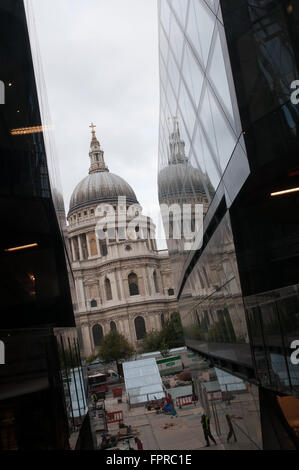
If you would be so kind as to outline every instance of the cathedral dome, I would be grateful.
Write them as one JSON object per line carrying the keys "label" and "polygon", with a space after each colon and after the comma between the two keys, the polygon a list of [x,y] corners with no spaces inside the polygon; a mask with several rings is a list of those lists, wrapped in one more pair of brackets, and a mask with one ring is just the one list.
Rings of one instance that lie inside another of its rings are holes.
{"label": "cathedral dome", "polygon": [[170,198],[178,198],[182,195],[187,195],[200,194],[205,195],[206,193],[203,181],[203,176],[200,170],[194,167],[190,164],[189,159],[185,154],[185,142],[181,139],[177,117],[173,117],[174,128],[169,137],[169,152],[168,165],[161,169],[158,175],[158,183],[159,199],[160,203]]}
{"label": "cathedral dome", "polygon": [[104,153],[95,135],[94,126],[92,123],[92,140],[89,155],[91,163],[88,175],[75,187],[70,200],[70,204],[69,213],[86,206],[95,204],[106,203],[112,204],[118,202],[118,197],[122,196],[126,196],[126,202],[130,204],[138,203],[135,193],[129,184],[122,178],[110,172],[105,164],[104,157]]}
{"label": "cathedral dome", "polygon": [[202,176],[200,171],[187,162],[182,163],[169,164],[159,172],[158,177],[159,200],[161,201],[165,198],[179,196],[185,194],[205,194],[205,190],[202,181]]}
{"label": "cathedral dome", "polygon": [[75,188],[72,194],[70,202],[70,212],[85,206],[104,202],[111,203],[116,203],[118,200],[118,196],[125,196],[127,201],[131,204],[134,203],[138,203],[135,193],[128,183],[120,177],[107,171],[103,172],[94,172],[85,177]]}

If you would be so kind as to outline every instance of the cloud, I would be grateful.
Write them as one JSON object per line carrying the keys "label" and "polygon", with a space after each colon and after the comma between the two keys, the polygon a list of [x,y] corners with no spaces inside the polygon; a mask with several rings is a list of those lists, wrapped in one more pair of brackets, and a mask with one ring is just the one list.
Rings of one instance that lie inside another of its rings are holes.
{"label": "cloud", "polygon": [[34,13],[41,58],[52,120],[65,202],[67,210],[72,191],[79,181],[87,175],[89,166],[90,122],[97,124],[97,136],[105,153],[106,163],[112,172],[121,176],[132,186],[145,211],[157,205],[158,113],[159,87],[158,80],[158,42],[157,9],[156,0],[34,0],[30,0]]}

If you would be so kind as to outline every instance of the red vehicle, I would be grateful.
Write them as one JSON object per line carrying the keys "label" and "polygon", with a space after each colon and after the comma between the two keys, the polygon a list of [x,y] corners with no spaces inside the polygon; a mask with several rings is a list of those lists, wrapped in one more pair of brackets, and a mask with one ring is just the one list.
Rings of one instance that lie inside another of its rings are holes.
{"label": "red vehicle", "polygon": [[88,383],[89,391],[90,393],[107,392],[108,390],[108,385],[107,381],[108,379],[106,374],[100,373],[96,374],[88,377]]}

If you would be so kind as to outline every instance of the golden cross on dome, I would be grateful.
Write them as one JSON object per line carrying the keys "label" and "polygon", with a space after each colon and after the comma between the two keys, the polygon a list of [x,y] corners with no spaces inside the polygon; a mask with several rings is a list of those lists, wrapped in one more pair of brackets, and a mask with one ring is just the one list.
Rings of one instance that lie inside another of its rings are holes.
{"label": "golden cross on dome", "polygon": [[94,130],[96,126],[96,124],[95,126],[92,122],[90,126],[89,126],[92,130],[92,134],[94,135],[95,134],[95,130]]}

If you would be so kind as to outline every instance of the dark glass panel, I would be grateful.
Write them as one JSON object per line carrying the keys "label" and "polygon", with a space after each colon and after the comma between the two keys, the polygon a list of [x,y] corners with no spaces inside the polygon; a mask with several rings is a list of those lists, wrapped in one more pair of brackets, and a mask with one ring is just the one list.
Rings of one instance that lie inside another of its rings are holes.
{"label": "dark glass panel", "polygon": [[[1,216],[0,253],[0,279],[3,313],[1,321],[2,328],[18,328],[43,325],[74,326],[74,320],[65,255],[65,245],[62,238],[55,208],[59,203],[63,222],[65,220],[62,196],[56,188],[50,187],[49,170],[53,168],[52,155],[46,154],[45,137],[38,98],[27,25],[23,2],[13,1],[1,1],[0,13],[0,62],[2,66],[1,78],[5,87],[5,104],[0,104],[0,194]],[[9,252],[5,250],[32,244],[37,244],[35,248]],[[55,181],[55,175],[51,174],[51,181]],[[25,128],[25,133],[19,130]]]}

